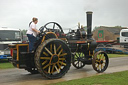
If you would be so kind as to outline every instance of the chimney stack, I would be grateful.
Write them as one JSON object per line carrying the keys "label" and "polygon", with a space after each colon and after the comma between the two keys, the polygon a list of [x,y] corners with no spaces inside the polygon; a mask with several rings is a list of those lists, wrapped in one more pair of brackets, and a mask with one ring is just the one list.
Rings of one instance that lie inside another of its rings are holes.
{"label": "chimney stack", "polygon": [[94,12],[89,11],[87,13],[86,11],[87,17],[87,39],[92,39],[92,31],[91,33],[92,27],[92,13]]}

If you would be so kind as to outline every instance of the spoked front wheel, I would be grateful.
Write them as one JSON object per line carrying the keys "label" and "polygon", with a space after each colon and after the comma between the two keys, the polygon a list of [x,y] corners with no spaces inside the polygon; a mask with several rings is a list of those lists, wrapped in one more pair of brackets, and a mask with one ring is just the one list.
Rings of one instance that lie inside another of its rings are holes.
{"label": "spoked front wheel", "polygon": [[36,67],[37,67],[39,72],[44,76],[50,79],[54,79],[59,78],[65,75],[69,69],[71,64],[71,53],[68,47],[64,41],[57,39],[50,39],[45,41],[40,45],[39,45],[38,49],[37,49],[35,57],[35,61]]}
{"label": "spoked front wheel", "polygon": [[99,73],[100,73],[104,72],[107,68],[109,63],[109,59],[106,53],[102,51],[97,52],[93,57],[92,62],[93,69]]}
{"label": "spoked front wheel", "polygon": [[75,68],[79,69],[84,67],[85,66],[85,62],[81,61],[85,59],[85,56],[83,52],[79,52],[75,53],[72,57],[72,64]]}

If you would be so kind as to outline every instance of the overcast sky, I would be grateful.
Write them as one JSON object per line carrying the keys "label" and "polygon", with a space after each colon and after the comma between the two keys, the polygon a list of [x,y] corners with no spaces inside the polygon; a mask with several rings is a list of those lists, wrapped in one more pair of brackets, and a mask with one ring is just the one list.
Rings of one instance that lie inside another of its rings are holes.
{"label": "overcast sky", "polygon": [[37,24],[37,28],[41,27],[42,26],[48,22],[53,21],[58,22],[64,29],[67,28],[74,28],[77,24],[79,22],[84,25],[86,25],[86,21],[85,12],[88,11],[93,11],[93,27],[98,26],[115,26],[120,25],[118,26],[128,27],[128,0],[0,0],[0,26],[3,27],[7,27],[23,29],[27,29],[28,27],[28,23],[31,21],[32,17],[36,17],[39,19],[39,23]]}

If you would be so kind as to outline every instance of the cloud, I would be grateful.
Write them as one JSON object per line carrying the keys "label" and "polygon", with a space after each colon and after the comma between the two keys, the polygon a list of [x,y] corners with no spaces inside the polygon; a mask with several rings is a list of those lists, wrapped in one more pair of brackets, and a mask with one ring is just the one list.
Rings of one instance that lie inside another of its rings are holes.
{"label": "cloud", "polygon": [[28,27],[28,23],[31,21],[32,17],[38,17],[39,21],[39,22],[37,25],[38,28],[50,21],[54,21],[59,23],[64,28],[71,28],[77,25],[78,22],[81,22],[81,24],[86,25],[86,19],[85,12],[89,10],[89,11],[92,10],[93,12],[93,27],[95,26],[99,26],[103,25],[108,26],[115,26],[117,25],[126,26],[128,27],[127,21],[128,19],[127,15],[128,15],[127,5],[128,1],[126,0],[85,0],[1,0],[0,7],[0,26],[4,26],[22,29],[27,29]]}

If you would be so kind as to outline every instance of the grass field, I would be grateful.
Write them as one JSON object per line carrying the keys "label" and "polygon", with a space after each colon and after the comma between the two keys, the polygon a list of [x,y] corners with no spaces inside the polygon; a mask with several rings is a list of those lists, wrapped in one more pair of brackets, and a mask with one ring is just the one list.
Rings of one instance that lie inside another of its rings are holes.
{"label": "grass field", "polygon": [[79,79],[67,81],[53,84],[51,85],[128,85],[128,71],[122,71],[124,72],[119,72],[110,74],[106,74],[94,76],[86,78]]}
{"label": "grass field", "polygon": [[7,61],[9,60],[0,60],[0,69],[4,69],[13,68],[13,65],[9,62]]}
{"label": "grass field", "polygon": [[109,59],[110,58],[123,57],[127,57],[128,55],[124,54],[108,54]]}

